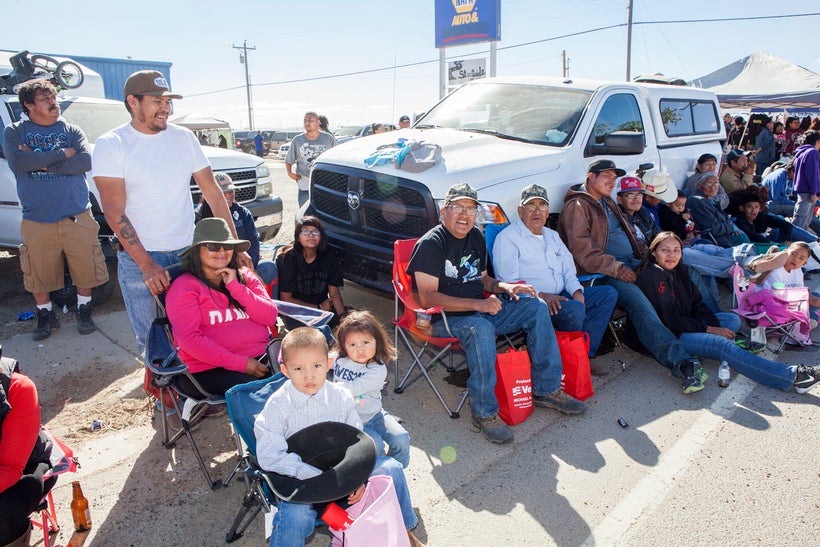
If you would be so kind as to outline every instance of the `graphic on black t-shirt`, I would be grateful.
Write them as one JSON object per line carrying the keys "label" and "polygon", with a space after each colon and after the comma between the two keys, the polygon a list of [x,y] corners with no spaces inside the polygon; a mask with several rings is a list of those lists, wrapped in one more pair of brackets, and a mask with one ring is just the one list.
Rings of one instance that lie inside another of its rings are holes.
{"label": "graphic on black t-shirt", "polygon": [[480,257],[470,261],[472,254],[468,254],[468,255],[461,257],[459,265],[457,268],[448,258],[445,262],[445,275],[450,278],[455,279],[459,279],[459,270],[463,270],[466,269],[465,273],[460,277],[462,283],[468,283],[480,279],[481,276],[479,267],[480,263]]}

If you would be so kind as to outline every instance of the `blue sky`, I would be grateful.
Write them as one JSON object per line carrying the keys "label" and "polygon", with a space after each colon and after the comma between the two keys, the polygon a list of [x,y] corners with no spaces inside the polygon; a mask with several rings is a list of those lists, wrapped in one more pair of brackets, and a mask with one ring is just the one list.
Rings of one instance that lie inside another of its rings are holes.
{"label": "blue sky", "polygon": [[[424,111],[438,99],[438,51],[434,46],[434,0],[368,0],[295,2],[278,0],[130,2],[103,0],[78,0],[51,11],[21,0],[4,0],[1,10],[5,22],[0,48],[107,57],[171,61],[172,88],[187,97],[176,104],[176,113],[200,112],[226,119],[237,129],[248,128],[244,68],[233,45],[255,46],[249,57],[256,128],[300,127],[303,112],[312,109],[329,116],[332,126],[380,121],[395,123],[399,115]],[[626,28],[618,28],[514,48],[510,46],[627,22],[627,0],[501,0],[501,40],[498,44],[498,75],[561,75],[561,52],[566,49],[572,78],[625,79]],[[814,44],[820,16],[798,18],[725,22],[635,25],[633,32],[632,75],[660,72],[689,80],[704,75],[760,49],[820,73],[820,51]],[[772,16],[820,11],[812,2],[748,0],[744,2],[634,0],[634,22]],[[488,49],[488,44],[448,48],[446,57],[471,59]],[[353,76],[284,84],[282,82],[385,67],[389,70]],[[393,65],[424,63],[417,66],[392,70]],[[234,91],[213,92],[236,86]]]}

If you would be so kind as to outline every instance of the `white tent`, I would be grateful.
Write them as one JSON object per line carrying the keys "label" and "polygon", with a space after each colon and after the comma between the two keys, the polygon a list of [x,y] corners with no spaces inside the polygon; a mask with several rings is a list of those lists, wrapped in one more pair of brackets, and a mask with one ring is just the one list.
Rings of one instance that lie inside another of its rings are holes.
{"label": "white tent", "polygon": [[185,127],[194,130],[217,129],[229,129],[230,127],[229,123],[223,120],[197,113],[188,113],[190,114],[181,115],[170,120],[171,123]]}
{"label": "white tent", "polygon": [[752,108],[756,110],[813,109],[820,107],[820,75],[797,65],[788,62],[764,51],[758,51],[705,76],[692,81],[690,85],[708,89],[716,93],[723,108]]}

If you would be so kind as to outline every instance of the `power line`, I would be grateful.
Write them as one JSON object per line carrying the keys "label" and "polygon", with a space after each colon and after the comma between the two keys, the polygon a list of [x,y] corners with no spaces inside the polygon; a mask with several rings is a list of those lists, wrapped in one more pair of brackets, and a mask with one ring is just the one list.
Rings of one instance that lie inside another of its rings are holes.
{"label": "power line", "polygon": [[[282,85],[353,76],[419,66],[427,64],[438,63],[437,59],[402,64],[328,75],[254,84],[250,87],[257,87]],[[638,21],[631,24],[636,25],[654,25],[677,24],[731,22],[793,18],[811,17],[820,15],[820,11],[810,13],[723,18],[650,21]],[[613,24],[523,43],[496,48],[499,52],[542,43],[619,28],[626,27],[627,23]],[[185,95],[188,97],[194,97],[220,93],[240,89],[245,86],[232,87]],[[476,53],[455,55],[446,59],[457,59],[482,54],[486,54],[488,50],[484,50]]]}

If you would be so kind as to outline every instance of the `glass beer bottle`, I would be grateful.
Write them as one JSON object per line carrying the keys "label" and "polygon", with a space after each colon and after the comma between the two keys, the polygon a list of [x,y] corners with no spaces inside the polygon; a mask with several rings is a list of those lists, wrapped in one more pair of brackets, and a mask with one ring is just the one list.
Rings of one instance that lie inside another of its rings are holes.
{"label": "glass beer bottle", "polygon": [[90,529],[92,524],[89,507],[89,503],[87,499],[84,495],[79,482],[73,480],[72,485],[73,495],[71,505],[70,505],[76,531],[85,531]]}

